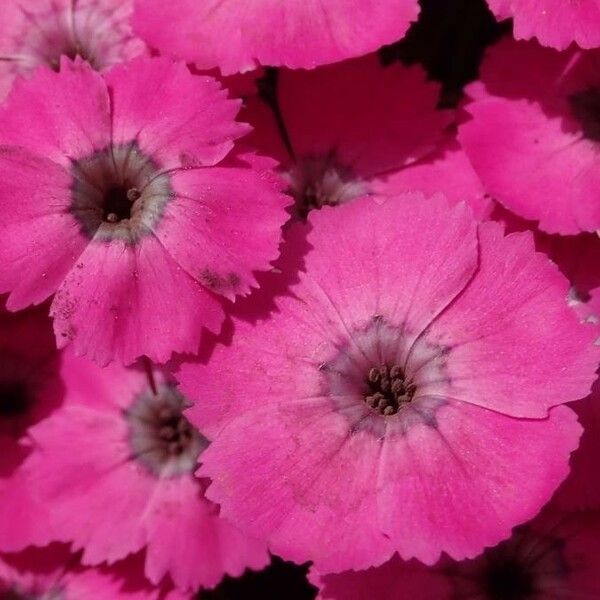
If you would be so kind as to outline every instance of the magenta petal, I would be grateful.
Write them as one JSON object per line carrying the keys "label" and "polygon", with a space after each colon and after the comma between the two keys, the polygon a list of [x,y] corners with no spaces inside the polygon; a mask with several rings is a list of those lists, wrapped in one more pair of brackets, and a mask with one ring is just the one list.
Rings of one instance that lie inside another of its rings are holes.
{"label": "magenta petal", "polygon": [[472,119],[460,126],[459,139],[489,194],[523,218],[538,221],[541,229],[550,233],[572,234],[600,229],[600,204],[597,199],[597,190],[600,184],[600,162],[592,109],[584,107],[593,99],[600,84],[600,51],[583,52],[572,49],[562,53],[539,47],[536,43],[504,40],[490,50],[489,56],[482,66],[481,82],[474,83],[468,90],[473,100],[465,106]]}
{"label": "magenta petal", "polygon": [[185,65],[165,58],[147,58],[143,57],[115,67],[106,75],[107,86],[111,89],[113,145],[126,144],[135,140],[144,154],[152,158],[163,169],[181,167],[213,165],[223,159],[233,146],[233,141],[248,131],[248,126],[234,121],[240,105],[239,101],[227,99],[227,93],[214,78],[203,76],[192,76]]}
{"label": "magenta petal", "polygon": [[566,407],[555,408],[546,420],[532,421],[511,419],[494,412],[449,401],[435,415],[436,427],[415,427],[404,438],[387,437],[381,456],[379,511],[382,530],[388,534],[404,559],[416,558],[430,566],[437,561],[442,550],[455,559],[471,558],[480,553],[482,547],[494,545],[510,535],[512,527],[533,517],[550,498],[554,491],[567,475],[569,454],[577,447],[581,431],[574,413]]}
{"label": "magenta petal", "polygon": [[540,0],[488,0],[489,7],[499,19],[513,17],[513,34],[516,39],[530,39],[535,36],[542,45],[551,47],[561,50],[566,50],[573,41],[583,48],[594,48],[600,46],[600,6],[596,0],[580,0],[576,2],[567,2]]}
{"label": "magenta petal", "polygon": [[436,110],[439,94],[439,85],[427,80],[425,72],[420,66],[405,67],[398,62],[383,68],[377,55],[370,55],[362,58],[333,65],[312,71],[281,71],[278,83],[278,101],[296,158],[300,160],[307,157],[334,154],[336,161],[349,168],[359,177],[368,179],[407,166],[432,152],[443,139],[444,129],[452,122],[453,110]]}
{"label": "magenta petal", "polygon": [[269,563],[269,557],[264,543],[248,537],[219,517],[218,507],[204,499],[201,488],[194,479],[187,477],[174,479],[163,484],[160,491],[160,498],[148,509],[148,532],[149,542],[146,561],[146,574],[153,583],[158,584],[168,572],[179,589],[211,588],[217,585],[226,574],[235,577],[240,576],[246,568],[261,569]]}
{"label": "magenta petal", "polygon": [[593,345],[596,335],[594,328],[579,323],[574,313],[566,304],[568,282],[553,263],[544,255],[533,251],[533,237],[527,233],[515,233],[503,238],[501,225],[487,222],[479,227],[481,250],[479,272],[454,304],[431,325],[423,340],[436,345],[448,345],[447,365],[450,383],[434,382],[423,387],[423,393],[455,398],[514,416],[533,418],[544,417],[549,407],[587,396],[590,388],[590,374],[598,363],[599,349]]}
{"label": "magenta petal", "polygon": [[288,217],[284,209],[291,199],[279,191],[280,183],[273,174],[257,166],[252,168],[240,160],[241,167],[228,166],[185,170],[173,174],[172,183],[176,195],[167,205],[155,234],[171,255],[190,275],[210,290],[233,300],[236,295],[248,293],[251,286],[258,287],[253,272],[270,269],[270,262],[279,255],[277,243],[281,226]]}
{"label": "magenta petal", "polygon": [[[223,317],[222,307],[216,299],[181,270],[151,233],[134,246],[118,240],[110,242],[92,240],[58,290],[51,307],[55,330],[60,346],[72,340],[76,352],[102,364],[106,364],[114,358],[129,365],[144,354],[157,362],[166,362],[173,352],[193,352],[198,348],[203,326],[216,331],[220,327]],[[173,303],[173,290],[177,290],[177,309]]]}
{"label": "magenta petal", "polygon": [[[477,258],[474,220],[464,203],[449,210],[443,196],[427,199],[422,194],[405,194],[385,201],[366,200],[335,208],[326,208],[311,215],[310,223],[315,225],[308,242],[318,245],[319,251],[309,253],[306,259],[307,280],[314,289],[315,298],[325,295],[333,308],[344,307],[344,320],[365,323],[376,315],[405,326],[408,338],[419,335],[427,326],[464,288],[475,271]],[[365,254],[362,259],[374,268],[373,272],[355,259],[355,250],[359,246]]]}
{"label": "magenta petal", "polygon": [[194,0],[175,0],[166,3],[159,0],[137,0],[133,21],[136,32],[151,45],[161,51],[195,63],[201,68],[208,69],[218,66],[225,75],[253,69],[258,65],[288,66],[294,68],[309,68],[369,53],[402,37],[419,12],[416,0],[389,0],[384,4],[371,0],[311,0],[283,2],[279,0],[257,0],[241,9],[236,0],[207,0],[199,4]]}
{"label": "magenta petal", "polygon": [[217,441],[204,452],[200,474],[213,478],[206,496],[219,502],[222,516],[238,525],[251,535],[267,537],[271,551],[296,562],[312,560],[324,571],[336,571],[352,568],[363,568],[386,561],[394,551],[393,546],[378,526],[377,487],[381,441],[365,431],[350,435],[345,417],[333,413],[326,399],[312,398],[304,401],[286,402],[247,412],[222,431]]}

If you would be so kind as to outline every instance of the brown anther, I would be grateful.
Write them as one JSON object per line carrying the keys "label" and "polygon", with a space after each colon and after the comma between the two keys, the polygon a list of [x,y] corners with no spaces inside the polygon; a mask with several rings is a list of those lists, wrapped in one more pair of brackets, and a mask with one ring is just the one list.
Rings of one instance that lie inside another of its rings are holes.
{"label": "brown anther", "polygon": [[399,377],[402,377],[402,371],[400,367],[398,365],[394,365],[390,370],[390,376],[393,380]]}
{"label": "brown anther", "polygon": [[165,440],[172,440],[176,438],[177,436],[177,432],[174,427],[169,426],[165,426],[160,428],[159,433],[160,437]]}
{"label": "brown anther", "polygon": [[170,407],[166,406],[162,406],[158,411],[157,415],[159,419],[163,421],[167,421],[174,418],[176,415],[175,413]]}
{"label": "brown anther", "polygon": [[170,454],[178,455],[182,453],[184,448],[183,446],[184,445],[179,442],[171,442],[168,446],[168,450]]}
{"label": "brown anther", "polygon": [[134,187],[129,189],[128,189],[126,194],[129,201],[134,202],[138,200],[141,196],[142,195],[140,190]]}
{"label": "brown anther", "polygon": [[390,369],[386,364],[379,367],[374,367],[369,370],[367,377],[367,388],[364,398],[365,403],[380,414],[384,416],[390,416],[395,414],[403,407],[412,401],[416,388],[412,382],[405,380],[405,376],[402,368],[398,365],[393,365]]}
{"label": "brown anther", "polygon": [[380,377],[380,372],[378,368],[374,367],[370,369],[368,378],[371,383],[375,383],[379,381]]}

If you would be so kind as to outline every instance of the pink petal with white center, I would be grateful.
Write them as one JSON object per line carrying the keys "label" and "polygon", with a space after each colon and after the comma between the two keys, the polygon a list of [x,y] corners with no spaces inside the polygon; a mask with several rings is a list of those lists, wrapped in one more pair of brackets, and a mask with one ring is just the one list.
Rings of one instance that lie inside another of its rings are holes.
{"label": "pink petal with white center", "polygon": [[[199,344],[203,326],[215,331],[220,327],[223,317],[223,310],[218,300],[187,275],[170,257],[156,238],[149,234],[134,246],[120,240],[109,242],[92,240],[62,284],[53,301],[51,311],[58,343],[63,346],[72,341],[77,354],[84,355],[102,365],[116,359],[125,364],[130,364],[143,354],[156,362],[166,362],[173,352],[195,352]],[[177,294],[177,308],[173,303],[174,289]]]}
{"label": "pink petal with white center", "polygon": [[278,83],[278,98],[281,111],[297,160],[307,157],[333,154],[338,162],[363,179],[411,164],[432,152],[443,139],[445,127],[452,122],[453,111],[436,110],[440,85],[427,81],[424,70],[417,66],[405,67],[398,62],[383,68],[376,54],[313,71],[281,71]]}
{"label": "pink petal with white center", "polygon": [[[436,319],[421,338],[421,342],[448,348],[447,362],[448,380],[426,383],[419,393],[461,400],[517,417],[543,418],[550,407],[584,397],[590,392],[590,377],[599,361],[600,349],[593,345],[596,335],[594,328],[580,324],[566,302],[568,282],[546,255],[534,252],[533,237],[527,233],[517,233],[504,237],[501,226],[495,223],[485,223],[479,226],[480,262],[477,274],[449,309]],[[408,360],[419,361],[415,355]]]}
{"label": "pink petal with white center", "polygon": [[583,48],[594,48],[600,46],[600,2],[596,0],[580,0],[576,2],[567,2],[540,0],[487,0],[490,8],[499,19],[513,17],[513,34],[516,39],[530,39],[535,36],[543,46],[548,46],[561,50],[566,50],[573,41]]}
{"label": "pink petal with white center", "polygon": [[[246,568],[261,569],[269,563],[269,557],[264,543],[248,537],[220,517],[218,507],[205,499],[198,481],[191,478],[177,478],[163,484],[160,501],[153,504],[148,513],[148,537],[160,543],[150,543],[147,550],[146,571],[148,578],[155,584],[159,583],[168,572],[179,589],[211,588],[218,584],[226,573],[234,578],[240,576]],[[173,548],[179,548],[175,554]]]}
{"label": "pink petal with white center", "polygon": [[102,70],[114,64],[147,52],[145,44],[133,35],[129,23],[133,5],[133,0],[36,0],[4,0],[0,30],[0,101],[8,92],[13,81],[18,75],[28,77],[37,67],[42,66],[55,70],[59,69],[61,56],[86,60],[97,70]]}
{"label": "pink petal with white center", "polygon": [[[210,435],[217,431],[228,414],[265,400],[263,379],[256,377],[256,372],[268,371],[272,389],[271,399],[275,402],[292,391],[302,397],[320,394],[320,388],[314,377],[314,367],[329,359],[332,341],[348,334],[348,326],[367,327],[376,317],[395,323],[403,330],[403,349],[407,347],[467,284],[476,267],[477,255],[474,221],[465,205],[449,209],[442,198],[426,199],[420,194],[408,194],[379,203],[369,198],[342,206],[315,212],[309,222],[315,227],[308,235],[308,244],[318,248],[306,257],[299,283],[291,286],[291,294],[302,296],[300,302],[285,296],[277,300],[277,318],[265,321],[258,332],[243,322],[235,320],[237,348],[243,348],[253,357],[257,349],[269,356],[269,363],[240,365],[228,357],[229,351],[221,347],[215,349],[210,364],[194,363],[182,366],[177,376],[185,393],[202,405],[190,409],[191,418]],[[292,250],[277,266],[283,271],[296,272],[299,261],[293,246],[302,247],[303,226],[298,225],[290,231]],[[311,359],[297,364],[293,358],[302,354]],[[239,378],[244,380],[245,395],[239,396]],[[219,397],[219,402],[205,403],[202,398]],[[357,247],[361,249],[361,262],[356,260]]]}
{"label": "pink petal with white center", "polygon": [[540,48],[537,44],[506,40],[491,49],[489,57],[482,66],[482,83],[473,84],[468,90],[473,100],[464,107],[472,118],[460,127],[459,139],[489,194],[520,216],[532,220],[537,220],[541,229],[550,233],[571,234],[600,229],[600,204],[597,193],[600,182],[599,134],[600,124],[595,108],[600,92],[600,53],[596,51],[586,53],[573,49],[560,54],[552,50]]}
{"label": "pink petal with white center", "polygon": [[287,66],[293,68],[310,68],[369,53],[402,37],[412,21],[416,20],[419,10],[415,0],[391,0],[383,4],[370,0],[351,1],[295,0],[283,3],[278,0],[254,0],[242,7],[234,0],[209,0],[199,4],[193,0],[176,0],[166,3],[155,0],[137,0],[133,21],[135,31],[148,43],[161,51],[189,61],[204,69],[218,66],[225,75],[255,69],[258,65]]}
{"label": "pink petal with white center", "polygon": [[[168,455],[165,429],[172,427],[178,432],[187,421],[179,414],[187,401],[177,394],[162,372],[117,366],[101,368],[66,351],[63,369],[67,390],[65,406],[31,430],[35,448],[23,467],[42,502],[52,508],[53,539],[72,542],[74,550],[83,550],[82,564],[112,563],[145,549],[145,575],[157,586],[166,574],[183,591],[216,585],[225,574],[238,575],[247,567],[260,568],[268,562],[265,544],[248,538],[220,519],[218,508],[203,497],[205,483],[194,478],[193,473],[199,453],[209,442],[189,426],[188,445]],[[179,413],[163,414],[165,409],[176,406]],[[164,403],[165,398],[181,401],[181,405]]]}
{"label": "pink petal with white center", "polygon": [[166,58],[140,58],[113,68],[106,76],[106,81],[111,93],[112,117],[112,140],[115,145],[128,143],[135,140],[144,154],[152,159],[163,169],[214,165],[223,159],[232,148],[234,140],[243,136],[250,128],[234,120],[240,108],[240,101],[227,99],[227,93],[215,78],[204,76],[192,76],[185,64],[174,62]]}
{"label": "pink petal with white center", "polygon": [[[290,203],[290,197],[280,192],[282,182],[251,157],[240,157],[237,162],[213,168],[183,170],[174,174],[172,178],[174,196],[167,205],[155,234],[173,258],[196,280],[209,290],[233,300],[236,295],[245,294],[258,285],[253,272],[270,269],[270,262],[278,257],[279,251],[276,241],[281,227],[288,217],[284,207]],[[254,168],[249,168],[253,163],[257,163]]]}

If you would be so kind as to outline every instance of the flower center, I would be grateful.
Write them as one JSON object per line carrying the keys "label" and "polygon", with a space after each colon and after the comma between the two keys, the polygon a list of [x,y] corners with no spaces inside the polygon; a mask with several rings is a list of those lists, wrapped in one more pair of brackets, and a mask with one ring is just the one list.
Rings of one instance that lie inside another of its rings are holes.
{"label": "flower center", "polygon": [[584,136],[588,139],[595,142],[600,142],[600,87],[591,87],[583,91],[578,92],[570,96],[571,109],[574,115],[581,123]]}
{"label": "flower center", "polygon": [[366,194],[367,190],[365,183],[356,177],[349,169],[336,164],[332,156],[325,157],[309,157],[301,160],[289,171],[290,191],[296,201],[296,209],[298,216],[305,219],[311,209],[319,209],[325,206],[333,206],[345,203]]}
{"label": "flower center", "polygon": [[30,403],[30,399],[27,387],[23,382],[17,381],[7,381],[5,382],[0,382],[0,417],[13,417],[25,414],[28,410]]}
{"label": "flower center", "polygon": [[412,401],[416,388],[415,384],[407,380],[405,374],[400,366],[394,365],[390,368],[386,365],[371,368],[367,377],[367,390],[364,396],[365,403],[380,414],[386,416],[394,415],[405,406]]}
{"label": "flower center", "polygon": [[149,389],[140,394],[125,414],[129,424],[132,457],[141,462],[154,474],[160,476],[174,476],[192,472],[196,468],[198,456],[208,445],[208,440],[192,426],[182,412],[189,404],[176,388],[170,385],[160,385],[155,393]]}
{"label": "flower center", "polygon": [[490,600],[526,600],[533,597],[535,593],[534,577],[530,569],[514,558],[503,561],[498,561],[490,563],[484,575],[484,588]]}
{"label": "flower center", "polygon": [[170,406],[165,405],[158,410],[156,419],[155,432],[156,437],[164,446],[166,452],[172,456],[180,456],[190,445],[194,436],[194,429],[186,418],[176,409]]}
{"label": "flower center", "polygon": [[134,142],[120,146],[110,147],[74,162],[71,170],[72,176],[70,212],[79,222],[83,233],[91,238],[108,241],[119,238],[134,244],[142,237],[148,234],[161,218],[167,203],[172,196],[172,191],[168,175],[162,172],[153,161],[142,153]]}
{"label": "flower center", "polygon": [[125,186],[111,188],[104,194],[103,211],[103,220],[109,223],[116,223],[122,220],[131,218],[131,212],[133,203],[141,197],[141,193],[137,188],[124,185]]}

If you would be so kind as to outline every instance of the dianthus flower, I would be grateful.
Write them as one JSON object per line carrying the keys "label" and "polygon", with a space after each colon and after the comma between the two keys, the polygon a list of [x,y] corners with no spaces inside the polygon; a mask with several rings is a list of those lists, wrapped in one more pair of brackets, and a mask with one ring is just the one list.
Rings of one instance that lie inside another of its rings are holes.
{"label": "dianthus flower", "polygon": [[0,551],[12,552],[31,544],[45,545],[52,538],[48,522],[48,507],[36,501],[32,492],[33,488],[23,475],[21,467],[31,450],[31,441],[28,435],[29,427],[47,417],[61,402],[63,392],[59,374],[60,359],[55,347],[50,320],[41,309],[21,312],[16,315],[0,310],[0,539]]}
{"label": "dianthus flower", "polygon": [[456,559],[471,557],[509,535],[512,527],[533,517],[568,473],[569,453],[576,448],[581,430],[571,409],[558,405],[587,395],[599,360],[592,328],[580,324],[565,302],[569,282],[545,256],[534,251],[531,234],[503,235],[502,226],[489,222],[478,226],[464,204],[450,209],[443,199],[404,194],[379,204],[370,198],[310,213],[308,243],[303,270],[268,318],[254,323],[235,318],[230,344],[216,346],[207,365],[200,360],[183,364],[178,374],[183,390],[194,402],[188,417],[214,440],[204,455],[198,474],[212,479],[206,495],[220,504],[222,516],[255,535],[265,535],[273,552],[296,562],[311,560],[324,572],[367,567],[387,560],[395,551],[433,565],[443,550]]}
{"label": "dianthus flower", "polygon": [[255,286],[254,272],[269,268],[278,251],[281,224],[286,220],[285,205],[288,201],[268,172],[272,162],[232,152],[233,140],[248,131],[246,126],[234,121],[240,103],[229,99],[214,79],[191,75],[185,66],[166,59],[142,58],[116,66],[103,77],[84,63],[63,62],[61,72],[39,71],[32,80],[17,83],[0,116],[0,212],[2,216],[0,252],[0,291],[11,291],[6,307],[14,311],[55,294],[50,310],[59,347],[72,341],[76,351],[104,365],[115,358],[128,364],[143,354],[158,362],[165,362],[174,351],[196,351],[202,327],[218,330],[225,315],[218,295],[232,299]]}
{"label": "dianthus flower", "polygon": [[36,447],[24,467],[42,502],[52,507],[55,540],[73,543],[74,550],[83,549],[82,561],[84,565],[114,562],[145,548],[145,575],[157,585],[167,573],[178,587],[183,590],[215,586],[225,574],[239,576],[246,567],[261,568],[269,562],[265,544],[243,535],[234,527],[220,518],[218,506],[204,498],[206,482],[195,478],[194,471],[209,442],[181,413],[190,404],[162,373],[113,365],[103,368],[65,352],[62,373],[66,391],[64,405],[49,418],[30,431]]}
{"label": "dianthus flower", "polygon": [[259,0],[243,5],[236,0],[174,0],[167,2],[156,0],[136,0],[133,21],[134,29],[148,43],[162,52],[194,63],[201,69],[219,67],[225,75],[254,69],[258,66],[287,66],[293,68],[310,68],[373,52],[383,45],[393,43],[404,35],[411,21],[416,21],[419,10],[417,0],[392,0],[382,3],[372,0],[307,0],[301,1]]}
{"label": "dianthus flower", "polygon": [[549,233],[574,234],[584,231],[594,231],[600,228],[600,204],[597,191],[600,184],[600,51],[583,52],[574,48],[562,53],[543,48],[533,42],[517,42],[506,39],[493,47],[481,70],[481,81],[471,84],[467,90],[471,100],[465,107],[472,118],[460,127],[459,136],[462,145],[489,194],[522,218],[539,221],[539,228]]}
{"label": "dianthus flower", "polygon": [[454,600],[458,598],[484,600],[560,600],[591,599],[600,597],[600,579],[597,574],[600,564],[600,512],[566,513],[553,508],[546,508],[541,515],[527,525],[516,528],[511,538],[486,551],[478,558],[457,563],[446,560],[429,569],[415,561],[404,562],[397,555],[384,565],[359,572],[346,572],[338,574],[321,575],[313,571],[310,578],[320,589],[319,600],[366,600],[374,597],[380,600],[395,600],[399,598],[417,598],[421,600]]}
{"label": "dianthus flower", "polygon": [[376,54],[312,71],[280,71],[277,81],[277,104],[288,139],[286,148],[271,112],[258,98],[250,99],[244,116],[256,127],[247,140],[260,151],[276,159],[288,184],[288,192],[295,198],[296,214],[304,218],[309,210],[327,205],[337,205],[365,196],[386,196],[408,191],[421,191],[427,194],[442,192],[452,202],[467,200],[479,217],[483,217],[491,201],[485,197],[483,186],[456,140],[451,124],[455,116],[453,111],[436,109],[440,85],[428,81],[420,66],[404,67],[399,62],[383,67]]}
{"label": "dianthus flower", "polygon": [[0,24],[0,100],[6,96],[16,75],[29,76],[37,66],[42,65],[59,70],[61,56],[79,57],[87,61],[98,71],[147,52],[143,41],[133,35],[129,22],[133,7],[133,0],[3,0]]}
{"label": "dianthus flower", "polygon": [[138,557],[124,561],[110,568],[82,568],[79,564],[77,556],[70,553],[66,545],[52,544],[43,549],[30,548],[18,554],[6,555],[0,558],[0,597],[4,600],[82,600],[86,599],[105,600],[191,600],[190,596],[169,588],[165,584],[160,588],[153,587],[142,577]]}
{"label": "dianthus flower", "polygon": [[595,48],[600,46],[600,2],[596,0],[579,0],[575,2],[570,2],[530,0],[487,0],[488,5],[498,19],[513,18],[513,34],[515,38],[528,40],[534,37],[544,46],[548,46],[560,50],[564,50],[573,42],[584,48]]}

